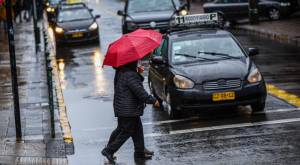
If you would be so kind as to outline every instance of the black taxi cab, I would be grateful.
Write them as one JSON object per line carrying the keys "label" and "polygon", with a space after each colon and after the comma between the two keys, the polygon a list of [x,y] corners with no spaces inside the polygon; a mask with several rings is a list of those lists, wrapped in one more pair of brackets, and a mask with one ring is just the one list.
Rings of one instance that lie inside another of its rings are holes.
{"label": "black taxi cab", "polygon": [[[255,63],[251,60],[250,56],[255,56],[260,52],[255,48],[250,48],[246,51],[234,36],[230,32],[218,28],[219,23],[217,13],[182,16],[177,16],[174,21],[179,28],[174,28],[164,35],[161,45],[154,52],[150,59],[149,78],[148,76],[149,87],[153,95],[160,101],[164,101],[167,106],[167,110],[170,118],[179,118],[183,112],[190,109],[197,110],[219,107],[245,105],[251,105],[252,111],[263,111],[265,106],[266,95],[266,86],[263,77]],[[181,29],[180,26],[186,26]],[[190,26],[195,24],[198,26]]]}

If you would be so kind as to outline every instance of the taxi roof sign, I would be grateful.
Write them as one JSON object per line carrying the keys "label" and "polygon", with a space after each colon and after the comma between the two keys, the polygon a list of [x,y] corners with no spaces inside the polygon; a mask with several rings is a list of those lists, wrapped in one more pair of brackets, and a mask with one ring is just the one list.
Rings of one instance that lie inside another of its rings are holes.
{"label": "taxi roof sign", "polygon": [[181,25],[206,25],[213,24],[211,25],[218,24],[218,13],[207,13],[205,14],[198,14],[182,16],[175,16],[175,24],[180,26]]}
{"label": "taxi roof sign", "polygon": [[82,0],[66,0],[66,1],[67,4],[71,4],[82,3]]}

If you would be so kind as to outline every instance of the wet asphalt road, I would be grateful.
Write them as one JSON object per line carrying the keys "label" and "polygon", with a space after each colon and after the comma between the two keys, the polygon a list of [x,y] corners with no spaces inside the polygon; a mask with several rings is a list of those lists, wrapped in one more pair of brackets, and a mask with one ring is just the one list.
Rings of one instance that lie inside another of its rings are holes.
{"label": "wet asphalt road", "polygon": [[[142,119],[144,127],[146,146],[155,152],[153,159],[145,162],[134,162],[133,155],[133,145],[130,139],[117,153],[118,164],[229,164],[264,164],[268,163],[281,164],[300,164],[300,134],[298,130],[300,126],[300,111],[290,104],[269,95],[267,100],[266,113],[251,115],[249,107],[240,107],[236,109],[227,109],[203,112],[197,117],[189,117],[179,120],[169,120],[165,111],[156,110],[148,106]],[[97,44],[65,47],[58,50],[57,57],[60,70],[60,76],[63,86],[63,91],[74,138],[75,154],[68,157],[70,165],[95,164],[104,164],[105,160],[100,153],[101,149],[105,146],[111,132],[116,125],[116,119],[114,118],[112,106],[114,70],[108,67],[102,68],[102,61],[107,48],[108,44],[118,38],[121,34],[121,19],[116,14],[117,10],[123,8],[122,2],[115,0],[89,0],[88,5],[94,9],[94,14],[101,14],[100,24],[101,46]],[[257,56],[256,60],[267,82],[273,84],[299,96],[300,94],[299,61],[300,49],[268,40],[237,33],[238,39],[247,47],[258,47],[261,51],[261,55]],[[143,82],[147,88],[147,82]]]}

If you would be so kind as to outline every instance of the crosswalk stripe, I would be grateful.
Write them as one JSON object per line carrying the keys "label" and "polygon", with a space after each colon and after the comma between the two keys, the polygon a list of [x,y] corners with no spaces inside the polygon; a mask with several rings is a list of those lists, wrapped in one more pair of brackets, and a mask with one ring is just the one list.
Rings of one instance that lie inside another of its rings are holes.
{"label": "crosswalk stripe", "polygon": [[249,123],[233,124],[217,126],[208,127],[198,128],[189,129],[181,130],[170,131],[169,133],[155,133],[145,134],[145,137],[157,137],[171,135],[184,134],[189,133],[200,132],[216,130],[230,129],[246,127],[250,127],[267,125],[280,124],[296,122],[300,122],[300,118],[291,118],[293,119],[288,119],[276,120],[260,122]]}

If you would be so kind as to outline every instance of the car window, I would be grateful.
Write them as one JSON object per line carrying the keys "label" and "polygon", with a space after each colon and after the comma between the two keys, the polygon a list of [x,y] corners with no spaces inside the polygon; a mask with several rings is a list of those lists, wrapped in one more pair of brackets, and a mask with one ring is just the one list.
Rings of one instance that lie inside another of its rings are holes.
{"label": "car window", "polygon": [[49,0],[49,2],[48,0],[49,4],[54,5],[58,4],[60,1],[61,0]]}
{"label": "car window", "polygon": [[162,44],[161,53],[162,57],[165,59],[169,58],[168,57],[168,44],[167,40],[164,40]]}
{"label": "car window", "polygon": [[227,4],[234,3],[239,3],[239,0],[222,0],[224,4],[225,3],[229,3]]}
{"label": "car window", "polygon": [[78,20],[91,19],[92,19],[92,16],[88,9],[84,8],[79,8],[77,9],[67,10],[63,10],[59,12],[58,18],[58,22],[65,22]]}
{"label": "car window", "polygon": [[173,64],[193,62],[194,61],[200,60],[205,61],[205,59],[208,60],[222,60],[230,58],[230,57],[235,58],[243,57],[244,55],[243,51],[241,49],[232,37],[228,35],[223,35],[225,36],[203,36],[195,38],[191,38],[189,37],[185,38],[175,41],[172,42],[171,48],[172,52],[172,56],[171,60]]}
{"label": "car window", "polygon": [[[130,13],[149,12],[154,11],[159,11],[174,10],[174,8],[173,4],[171,0],[129,0],[128,2],[128,6],[127,11],[130,15]],[[179,0],[174,0],[174,2],[177,7],[181,5],[180,4]]]}
{"label": "car window", "polygon": [[154,56],[161,56],[162,55],[161,51],[162,51],[163,44],[165,41],[165,39],[163,39],[160,46],[154,50],[153,55]]}

